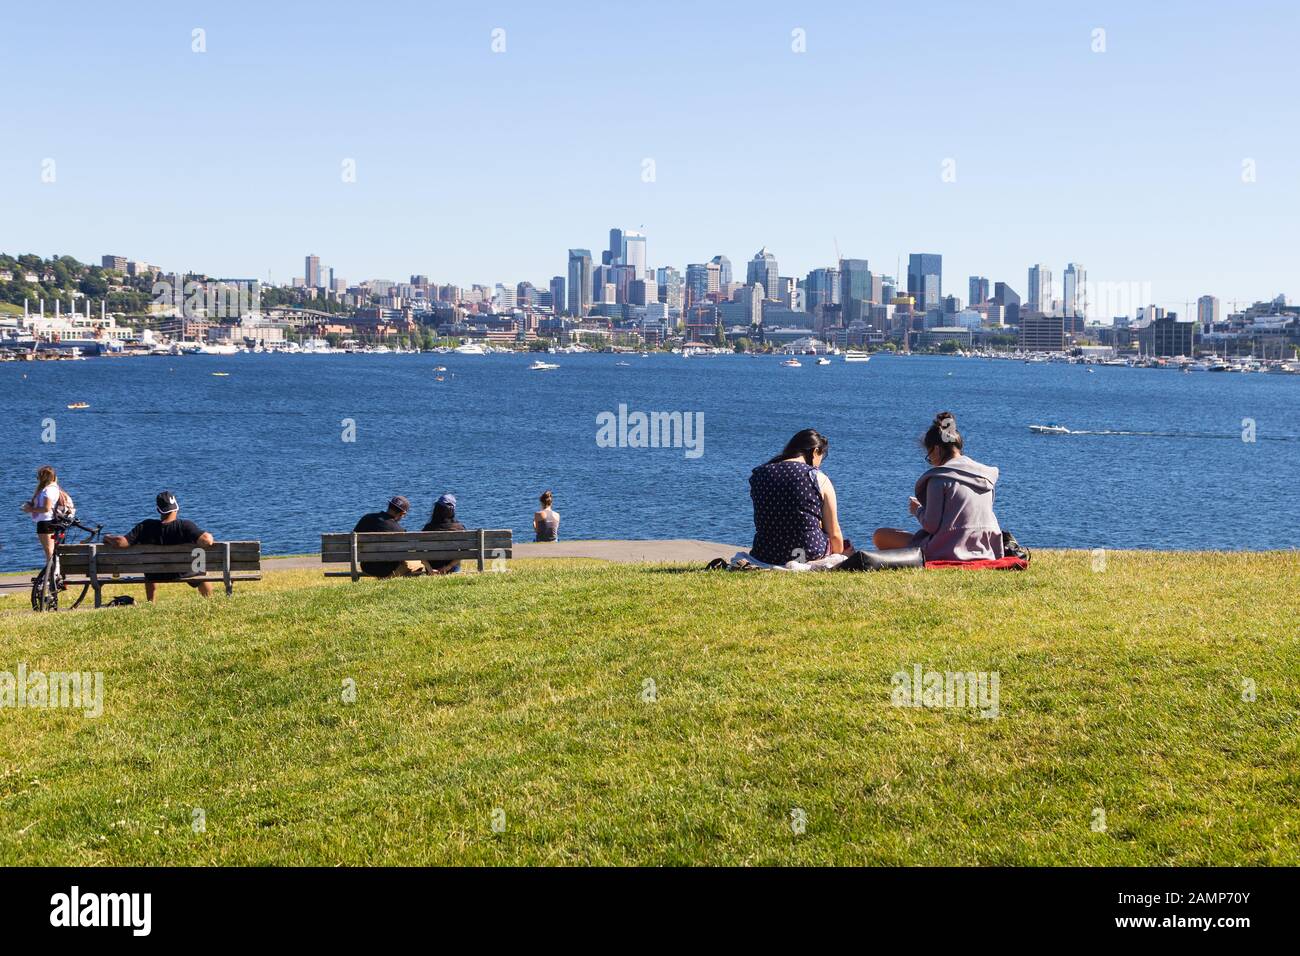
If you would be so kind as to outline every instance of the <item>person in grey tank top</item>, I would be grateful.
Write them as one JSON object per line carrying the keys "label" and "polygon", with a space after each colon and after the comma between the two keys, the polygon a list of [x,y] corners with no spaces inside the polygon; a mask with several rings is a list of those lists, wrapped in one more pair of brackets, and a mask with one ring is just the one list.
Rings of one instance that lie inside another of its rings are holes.
{"label": "person in grey tank top", "polygon": [[552,491],[548,490],[540,495],[541,510],[534,513],[533,524],[535,532],[535,542],[552,542],[558,540],[558,531],[560,520],[560,514],[552,509],[553,497]]}

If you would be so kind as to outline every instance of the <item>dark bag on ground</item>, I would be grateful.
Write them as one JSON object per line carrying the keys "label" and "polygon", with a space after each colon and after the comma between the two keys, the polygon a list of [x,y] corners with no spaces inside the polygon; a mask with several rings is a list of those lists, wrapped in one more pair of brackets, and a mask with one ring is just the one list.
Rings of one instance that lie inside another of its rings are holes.
{"label": "dark bag on ground", "polygon": [[874,571],[907,568],[923,568],[925,563],[921,548],[904,548],[879,551],[856,551],[843,562],[835,567],[835,571]]}
{"label": "dark bag on ground", "polygon": [[1011,532],[1005,531],[1002,534],[1004,552],[1005,556],[1020,558],[1028,563],[1030,560],[1030,551],[1019,543],[1015,537]]}

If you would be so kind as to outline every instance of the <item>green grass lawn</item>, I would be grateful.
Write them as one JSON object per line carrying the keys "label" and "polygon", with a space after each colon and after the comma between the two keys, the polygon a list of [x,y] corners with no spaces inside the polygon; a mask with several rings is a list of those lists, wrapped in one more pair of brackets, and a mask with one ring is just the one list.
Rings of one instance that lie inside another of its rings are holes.
{"label": "green grass lawn", "polygon": [[[1105,571],[1094,572],[1089,553],[1042,552],[1029,573],[917,572],[846,575],[731,574],[582,562],[516,562],[509,573],[384,582],[324,581],[317,572],[283,572],[206,603],[183,587],[166,588],[158,606],[37,616],[21,609],[26,596],[0,601],[0,667],[104,672],[104,715],[94,720],[68,710],[0,709],[0,859],[13,864],[1300,864],[1300,656],[1297,652],[1298,555],[1109,553]],[[971,709],[893,707],[891,674],[924,669],[999,673],[999,716],[987,720]],[[195,808],[204,811],[206,830],[194,832]]]}

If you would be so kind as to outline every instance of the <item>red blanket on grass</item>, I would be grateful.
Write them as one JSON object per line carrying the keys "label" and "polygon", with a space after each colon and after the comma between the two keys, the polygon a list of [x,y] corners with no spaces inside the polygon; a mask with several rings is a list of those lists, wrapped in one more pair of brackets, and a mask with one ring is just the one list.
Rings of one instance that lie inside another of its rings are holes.
{"label": "red blanket on grass", "polygon": [[1024,570],[1028,568],[1028,562],[1020,558],[1008,556],[1000,559],[984,559],[965,561],[928,561],[924,564],[926,569],[938,569],[955,568],[977,570]]}

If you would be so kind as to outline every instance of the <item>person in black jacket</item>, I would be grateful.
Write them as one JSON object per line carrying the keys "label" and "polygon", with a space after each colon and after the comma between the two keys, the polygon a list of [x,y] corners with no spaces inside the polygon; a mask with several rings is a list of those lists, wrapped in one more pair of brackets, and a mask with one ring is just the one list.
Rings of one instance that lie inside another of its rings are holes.
{"label": "person in black jacket", "polygon": [[[457,502],[453,494],[443,494],[435,503],[430,520],[421,530],[426,531],[465,531],[465,526],[456,520],[455,510]],[[423,566],[431,574],[446,574],[460,572],[460,563],[455,561],[440,563],[426,561]]]}
{"label": "person in black jacket", "polygon": [[[400,522],[410,509],[409,499],[401,495],[396,495],[390,501],[385,511],[366,514],[357,523],[353,529],[354,533],[399,532],[405,531]],[[426,571],[422,563],[417,561],[377,562],[361,562],[360,568],[365,574],[382,578],[392,578],[421,575]]]}

